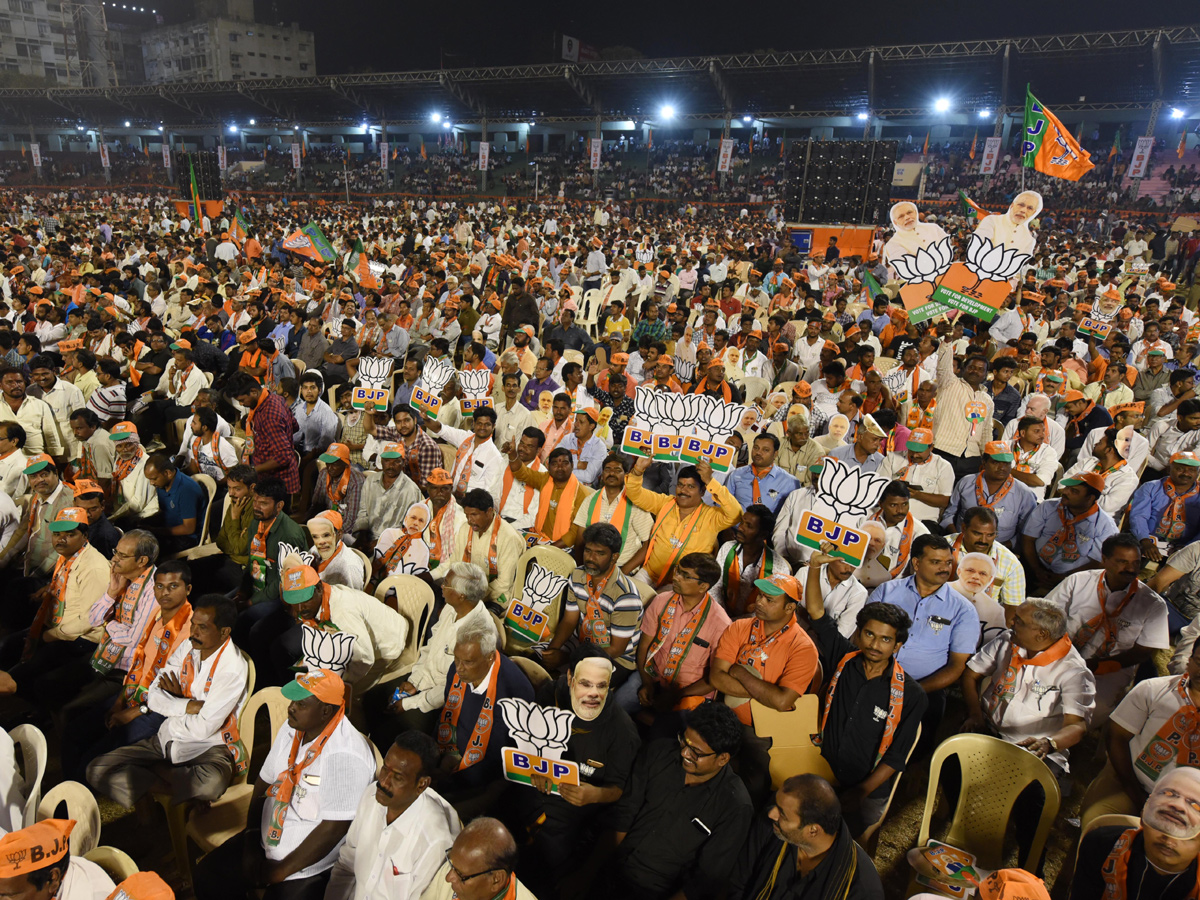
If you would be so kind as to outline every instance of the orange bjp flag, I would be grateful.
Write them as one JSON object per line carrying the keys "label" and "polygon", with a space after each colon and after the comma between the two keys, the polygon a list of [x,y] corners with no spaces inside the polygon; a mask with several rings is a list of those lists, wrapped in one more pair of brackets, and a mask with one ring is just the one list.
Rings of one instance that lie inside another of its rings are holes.
{"label": "orange bjp flag", "polygon": [[1186,150],[1187,131],[1185,130],[1181,135],[1180,141],[1177,150],[1177,156],[1181,159],[1185,156]]}
{"label": "orange bjp flag", "polygon": [[974,135],[971,146],[968,154],[970,159],[974,161],[976,154],[976,148],[977,142],[978,132],[977,129]]}
{"label": "orange bjp flag", "polygon": [[1023,166],[1029,167],[1048,175],[1076,182],[1094,167],[1088,152],[1084,150],[1056,116],[1042,105],[1027,88],[1027,96],[1024,119]]}

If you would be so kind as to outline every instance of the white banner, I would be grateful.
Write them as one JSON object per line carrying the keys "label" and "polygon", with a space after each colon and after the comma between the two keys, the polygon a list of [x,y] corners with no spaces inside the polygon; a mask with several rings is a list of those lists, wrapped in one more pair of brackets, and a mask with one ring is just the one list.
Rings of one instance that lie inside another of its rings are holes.
{"label": "white banner", "polygon": [[162,155],[164,168],[171,169],[171,151],[168,143],[164,141],[161,146]]}
{"label": "white banner", "polygon": [[293,142],[291,145],[291,151],[293,166],[294,169],[299,170],[301,167],[302,154],[301,153],[301,145],[297,142]]}
{"label": "white banner", "polygon": [[107,168],[110,166],[109,152],[105,143],[101,142],[99,145],[99,151],[102,167]]}
{"label": "white banner", "polygon": [[40,168],[42,164],[40,152],[40,143],[31,143],[30,148],[32,160],[32,165],[36,168]]}
{"label": "white banner", "polygon": [[579,44],[576,38],[564,35],[562,37],[562,59],[569,62],[573,62],[577,63],[579,60]]}
{"label": "white banner", "polygon": [[990,175],[995,174],[1000,153],[1002,137],[989,137],[985,139],[982,157],[980,173],[986,175]]}
{"label": "white banner", "polygon": [[717,171],[723,173],[731,171],[731,160],[734,143],[734,139],[721,139]]}
{"label": "white banner", "polygon": [[590,168],[597,171],[601,165],[601,159],[602,139],[598,138],[592,138],[590,146]]}
{"label": "white banner", "polygon": [[382,141],[380,144],[380,152],[381,168],[386,170],[388,168],[389,154],[389,145],[387,141]]}
{"label": "white banner", "polygon": [[479,144],[479,150],[478,167],[480,171],[486,171],[489,165],[490,143],[482,140]]}
{"label": "white banner", "polygon": [[217,150],[219,170],[224,171],[227,167],[227,160],[226,147],[223,145],[218,145]]}
{"label": "white banner", "polygon": [[1154,141],[1153,136],[1143,136],[1138,138],[1127,174],[1129,178],[1142,178],[1146,176]]}

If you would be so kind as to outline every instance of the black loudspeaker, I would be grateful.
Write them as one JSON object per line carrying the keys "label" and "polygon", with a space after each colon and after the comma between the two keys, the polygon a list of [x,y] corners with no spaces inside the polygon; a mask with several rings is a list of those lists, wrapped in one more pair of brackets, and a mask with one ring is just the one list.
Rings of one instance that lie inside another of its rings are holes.
{"label": "black loudspeaker", "polygon": [[890,190],[898,146],[896,141],[811,141],[801,144],[793,144],[788,155],[784,210],[788,220],[817,224],[886,224],[891,203]]}
{"label": "black loudspeaker", "polygon": [[218,200],[223,198],[223,190],[216,151],[205,151],[191,152],[175,151],[174,156],[174,169],[180,197],[188,200],[192,199],[192,177],[194,173],[199,200]]}

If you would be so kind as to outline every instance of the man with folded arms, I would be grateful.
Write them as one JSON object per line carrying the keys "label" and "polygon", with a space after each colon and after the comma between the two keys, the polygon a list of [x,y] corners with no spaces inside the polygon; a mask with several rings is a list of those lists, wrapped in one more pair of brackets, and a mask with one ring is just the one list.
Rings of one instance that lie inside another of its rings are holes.
{"label": "man with folded arms", "polygon": [[224,900],[262,897],[266,900],[307,900],[322,897],[363,793],[375,778],[375,762],[370,743],[345,717],[345,687],[340,677],[329,669],[318,669],[298,675],[282,689],[289,703],[286,723],[280,727],[255,783],[246,828],[205,857],[195,871],[194,892],[198,900]]}
{"label": "man with folded arms", "polygon": [[417,900],[433,880],[462,827],[457,813],[430,785],[438,763],[437,743],[428,735],[410,730],[398,736],[383,758],[376,781],[363,794],[333,870],[323,900]]}
{"label": "man with folded arms", "polygon": [[46,819],[22,829],[0,837],[0,895],[27,900],[104,900],[115,888],[113,881],[100,866],[82,857],[72,857],[69,850],[69,836],[77,823],[72,819]]}
{"label": "man with folded arms", "polygon": [[249,755],[238,734],[237,718],[247,698],[247,662],[230,638],[237,614],[234,604],[222,595],[210,594],[198,599],[193,606],[188,642],[181,642],[147,692],[141,713],[154,712],[164,717],[156,735],[97,757],[87,768],[88,783],[127,808],[151,791],[169,793],[174,804],[195,800],[213,802],[223,794],[234,777],[249,765]]}

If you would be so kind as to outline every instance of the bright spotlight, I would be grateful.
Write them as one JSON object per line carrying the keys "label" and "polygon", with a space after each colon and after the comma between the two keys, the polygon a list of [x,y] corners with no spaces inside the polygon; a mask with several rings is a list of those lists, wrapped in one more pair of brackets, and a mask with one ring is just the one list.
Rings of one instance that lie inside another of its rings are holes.
{"label": "bright spotlight", "polygon": [[533,120],[528,123],[528,127],[532,128],[536,126],[536,124]]}
{"label": "bright spotlight", "polygon": [[450,122],[446,121],[442,123],[444,129],[450,129],[452,126]]}
{"label": "bright spotlight", "polygon": [[84,130],[84,126],[82,125],[77,125],[77,131],[83,132],[82,131]]}
{"label": "bright spotlight", "polygon": [[934,108],[936,112],[947,112],[950,108],[950,100],[946,98],[939,98],[935,101]]}
{"label": "bright spotlight", "polygon": [[441,114],[437,112],[433,112],[430,117],[432,121],[436,123],[441,121]]}
{"label": "bright spotlight", "polygon": [[164,130],[164,127],[161,125],[159,127],[158,125],[158,130],[161,134]]}
{"label": "bright spotlight", "polygon": [[256,119],[252,118],[250,119],[249,120],[249,124],[252,126],[256,125]]}
{"label": "bright spotlight", "polygon": [[1179,119],[1183,118],[1185,114],[1183,110],[1176,108],[1171,109],[1171,119]]}
{"label": "bright spotlight", "polygon": [[293,129],[294,131],[298,132],[299,130],[299,126],[297,125],[295,125]]}
{"label": "bright spotlight", "polygon": [[667,104],[669,105],[663,105],[660,110],[660,117],[665,120],[669,120],[674,118],[676,111],[673,105]]}
{"label": "bright spotlight", "polygon": [[128,128],[131,127],[131,122],[127,120],[127,121],[124,122],[124,127]]}
{"label": "bright spotlight", "polygon": [[861,112],[857,114],[857,119],[861,121],[865,121],[869,119],[869,114],[865,112]]}
{"label": "bright spotlight", "polygon": [[744,115],[741,120],[745,123],[749,123],[752,122],[752,117],[748,115]]}
{"label": "bright spotlight", "polygon": [[232,133],[236,133],[238,130],[238,126],[236,125],[230,125],[228,130]]}
{"label": "bright spotlight", "polygon": [[986,119],[992,117],[992,111],[988,109],[981,109],[978,114],[981,119]]}

